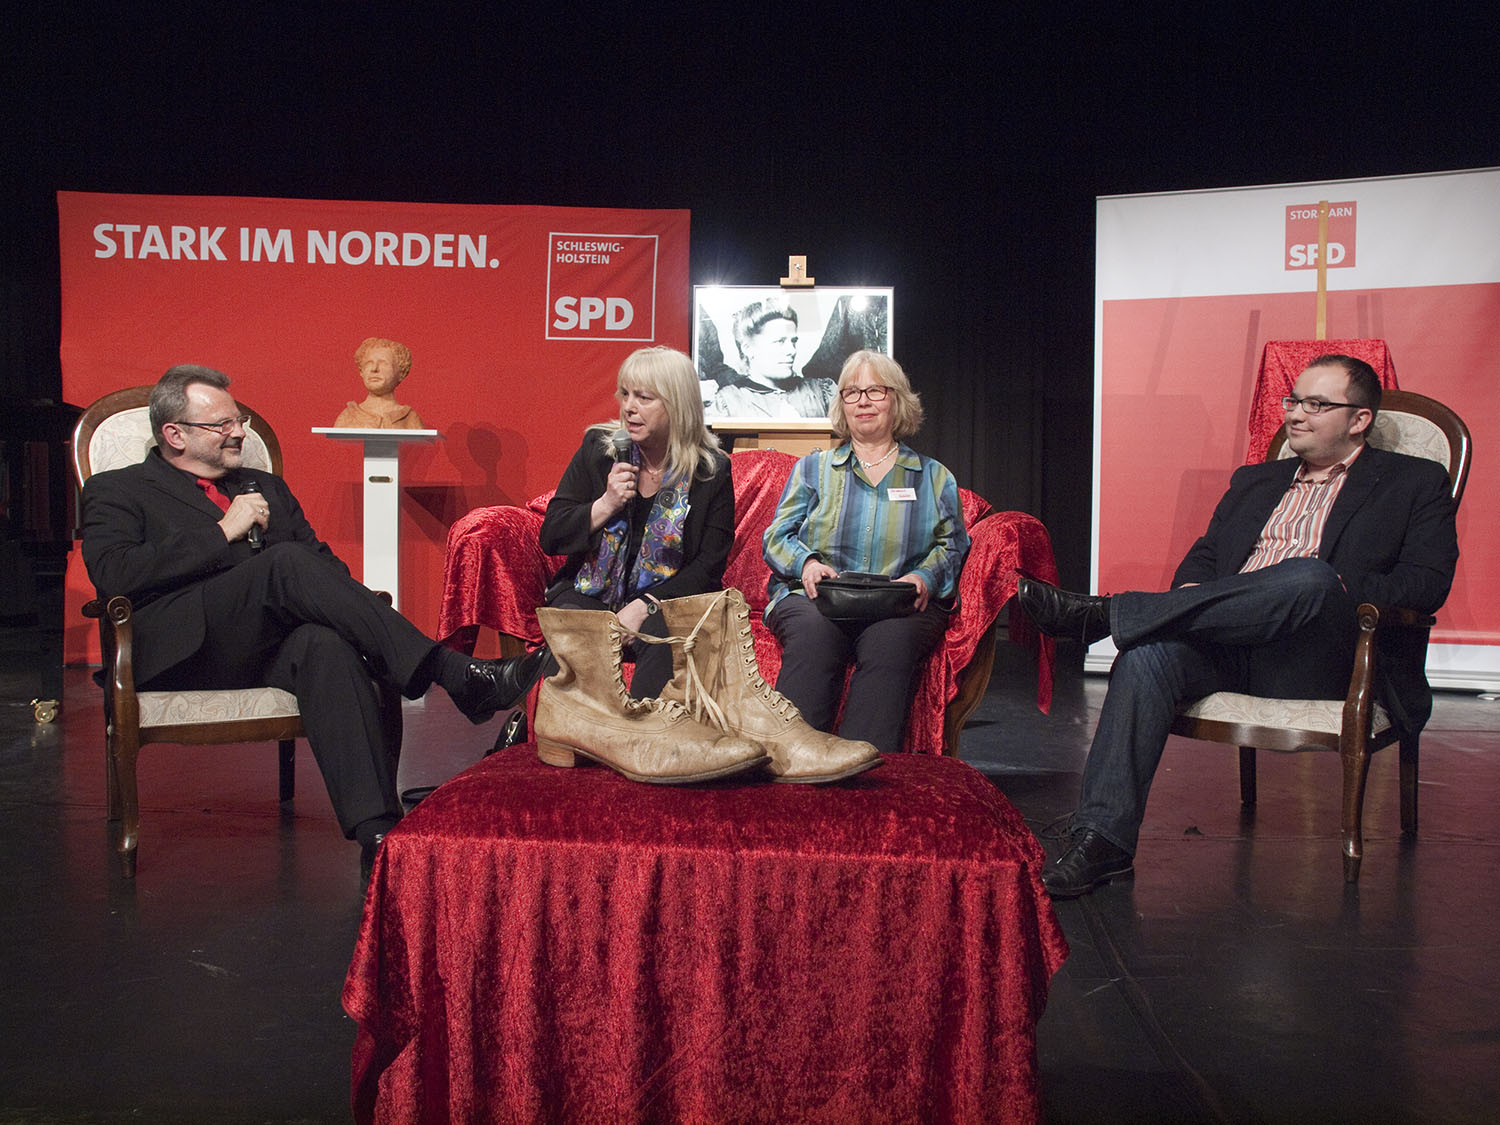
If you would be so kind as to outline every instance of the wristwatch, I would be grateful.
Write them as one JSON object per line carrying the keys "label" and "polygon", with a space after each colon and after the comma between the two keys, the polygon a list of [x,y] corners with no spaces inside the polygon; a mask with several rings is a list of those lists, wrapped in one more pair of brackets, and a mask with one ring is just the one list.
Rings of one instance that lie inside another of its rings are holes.
{"label": "wristwatch", "polygon": [[643,597],[643,601],[645,602],[647,615],[654,615],[660,612],[659,603],[652,599]]}

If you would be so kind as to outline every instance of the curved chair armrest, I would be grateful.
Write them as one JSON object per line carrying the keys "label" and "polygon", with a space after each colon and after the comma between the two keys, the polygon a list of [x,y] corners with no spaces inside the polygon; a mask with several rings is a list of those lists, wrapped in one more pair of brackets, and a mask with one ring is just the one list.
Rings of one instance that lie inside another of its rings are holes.
{"label": "curved chair armrest", "polygon": [[129,597],[117,595],[108,599],[100,623],[105,675],[109,683],[108,701],[112,709],[117,729],[134,729],[139,723],[139,706],[136,695],[133,667],[133,607]]}
{"label": "curved chair armrest", "polygon": [[[993,665],[996,619],[1017,588],[1016,569],[1057,577],[1049,539],[1039,520],[1021,512],[991,512],[969,526],[971,547],[958,580],[959,604],[939,645],[919,676],[908,725],[906,749],[957,753],[960,728],[986,692]],[[1053,669],[1051,639],[1019,635],[1012,627],[1011,640],[1030,645],[1038,657],[1038,706],[1045,711],[1050,706]]]}
{"label": "curved chair armrest", "polygon": [[[1055,661],[1055,640],[1040,635],[1012,602],[1021,572],[1054,584],[1059,580],[1049,533],[1039,519],[1020,511],[995,511],[970,527],[971,549],[959,581],[961,601],[958,624],[966,629],[988,630],[1008,602],[1013,607],[1008,621],[1010,642],[1021,645],[1036,657],[1038,665],[1037,705],[1044,713],[1050,709]],[[950,625],[950,638],[955,627]]]}
{"label": "curved chair armrest", "polygon": [[1373,614],[1378,628],[1430,628],[1436,624],[1436,616],[1405,607],[1381,605],[1377,603],[1362,603],[1359,607],[1359,613],[1362,619],[1366,613]]}
{"label": "curved chair armrest", "polygon": [[1370,728],[1370,715],[1376,700],[1374,681],[1378,655],[1378,634],[1397,629],[1426,630],[1436,623],[1435,617],[1406,607],[1386,606],[1365,602],[1357,607],[1358,631],[1349,687],[1344,703],[1343,724],[1347,737],[1345,745],[1362,744]]}

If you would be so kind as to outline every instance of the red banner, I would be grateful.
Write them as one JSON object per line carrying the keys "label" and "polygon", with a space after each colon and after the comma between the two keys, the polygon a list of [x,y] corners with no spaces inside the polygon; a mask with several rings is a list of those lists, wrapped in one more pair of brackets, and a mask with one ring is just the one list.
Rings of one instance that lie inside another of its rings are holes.
{"label": "red banner", "polygon": [[[365,397],[352,354],[371,335],[399,340],[413,351],[412,373],[397,393],[443,440],[402,453],[401,608],[421,629],[436,629],[445,535],[452,521],[476,506],[521,502],[555,485],[586,424],[613,416],[614,373],[628,352],[652,342],[690,348],[689,211],[443,205],[215,197],[145,196],[59,192],[63,397],[81,407],[113,389],[154,382],[169,365],[191,361],[222,369],[234,379],[233,393],[268,418],[282,443],[284,471],[314,526],[358,576],[362,571],[362,463],[358,443],[335,442],[310,430],[330,426],[347,403]],[[76,551],[70,562],[65,659],[97,661],[97,643],[77,609],[91,591]]]}

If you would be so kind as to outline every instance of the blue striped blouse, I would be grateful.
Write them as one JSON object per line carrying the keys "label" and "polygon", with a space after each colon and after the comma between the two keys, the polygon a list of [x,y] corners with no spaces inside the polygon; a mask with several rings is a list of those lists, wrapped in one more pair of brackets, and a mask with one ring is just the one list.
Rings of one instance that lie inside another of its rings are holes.
{"label": "blue striped blouse", "polygon": [[801,572],[811,556],[838,570],[878,573],[894,578],[913,573],[922,577],[933,599],[951,597],[956,590],[960,570],[970,545],[955,478],[942,464],[901,445],[892,468],[879,483],[872,486],[847,442],[833,450],[812,452],[797,462],[784,489],[775,514],[763,537],[763,554],[772,572],[767,613],[788,593],[802,593]]}

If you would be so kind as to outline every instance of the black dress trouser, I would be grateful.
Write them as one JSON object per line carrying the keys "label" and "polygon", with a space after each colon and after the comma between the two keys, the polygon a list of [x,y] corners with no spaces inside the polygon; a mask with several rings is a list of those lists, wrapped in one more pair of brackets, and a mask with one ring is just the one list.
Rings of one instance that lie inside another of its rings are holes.
{"label": "black dress trouser", "polygon": [[[309,743],[324,778],[334,810],[347,837],[363,819],[400,815],[393,765],[398,747],[388,746],[374,677],[384,680],[414,699],[431,686],[425,667],[436,643],[346,572],[341,565],[296,543],[281,543],[203,582],[202,593],[206,619],[204,641],[193,655],[141,687],[149,690],[238,688],[270,685],[295,695]],[[137,616],[137,644],[151,644],[151,617],[149,604]]]}

